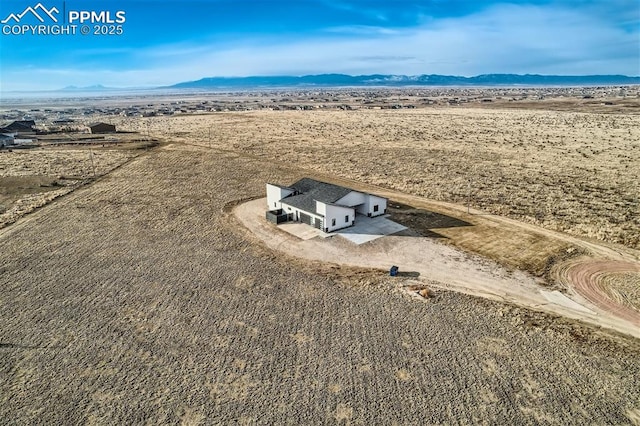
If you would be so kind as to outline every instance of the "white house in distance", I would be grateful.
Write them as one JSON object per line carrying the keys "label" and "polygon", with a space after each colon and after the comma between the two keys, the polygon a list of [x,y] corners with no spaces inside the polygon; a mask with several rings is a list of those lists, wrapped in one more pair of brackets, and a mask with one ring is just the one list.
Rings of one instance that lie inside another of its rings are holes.
{"label": "white house in distance", "polygon": [[267,219],[276,223],[280,223],[284,221],[297,221],[305,223],[327,232],[333,231],[351,226],[355,223],[356,213],[370,217],[382,215],[386,212],[387,204],[387,199],[382,197],[357,191],[344,187],[307,178],[303,178],[289,186],[282,186],[271,184],[266,185],[268,208]]}

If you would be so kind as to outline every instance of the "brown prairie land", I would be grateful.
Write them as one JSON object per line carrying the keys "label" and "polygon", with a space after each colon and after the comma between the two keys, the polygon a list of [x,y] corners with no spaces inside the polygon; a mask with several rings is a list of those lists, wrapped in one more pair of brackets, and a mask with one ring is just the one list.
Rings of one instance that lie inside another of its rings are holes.
{"label": "brown prairie land", "polygon": [[233,113],[150,120],[155,132],[180,137],[187,142],[245,153],[328,175],[342,177],[437,200],[466,204],[468,196],[474,208],[569,233],[640,248],[640,185],[637,180],[640,163],[640,115],[558,111],[469,108],[425,108],[414,110],[302,111],[269,111]]}
{"label": "brown prairie land", "polygon": [[[607,248],[637,249],[637,181],[633,170],[638,161],[639,115],[586,113],[540,110],[428,108],[409,111],[267,111],[121,120],[131,130],[149,129],[168,144],[121,162],[120,166],[0,231],[0,417],[9,423],[358,424],[639,424],[640,341],[551,315],[444,290],[436,290],[429,299],[417,299],[397,290],[397,283],[375,271],[303,261],[267,249],[240,226],[230,209],[240,201],[263,196],[265,182],[287,183],[307,174],[464,204],[472,175],[472,207],[584,236],[604,239]],[[612,296],[632,305],[637,301],[636,275],[618,276],[609,285]],[[488,244],[476,252],[504,260],[505,252]],[[454,233],[471,231],[443,229],[460,246],[473,243]],[[490,219],[477,214],[479,226],[490,235]],[[545,264],[541,258],[528,268],[534,273]],[[523,247],[520,260],[536,256]],[[560,244],[548,253],[567,248]]]}
{"label": "brown prairie land", "polygon": [[43,147],[39,149],[0,151],[0,228],[12,223],[27,214],[59,197],[67,194],[97,177],[107,173],[139,154],[135,149],[105,149],[98,147],[92,150],[87,147],[73,148],[65,147]]}

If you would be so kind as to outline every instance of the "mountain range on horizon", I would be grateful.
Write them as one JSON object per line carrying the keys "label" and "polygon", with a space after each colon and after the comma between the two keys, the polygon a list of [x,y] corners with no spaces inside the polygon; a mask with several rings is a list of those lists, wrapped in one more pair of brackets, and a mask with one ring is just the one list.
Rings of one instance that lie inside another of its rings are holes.
{"label": "mountain range on horizon", "polygon": [[78,87],[73,85],[67,86],[59,90],[62,91],[96,91],[113,90],[117,90],[115,89],[110,87],[106,87],[100,84],[95,85],[83,87]]}
{"label": "mountain range on horizon", "polygon": [[431,74],[426,74],[413,76],[384,74],[361,75],[355,76],[343,74],[319,74],[300,76],[260,76],[238,77],[207,77],[199,80],[178,83],[167,87],[173,89],[241,88],[262,87],[300,87],[309,86],[332,87],[363,87],[439,86],[520,86],[524,85],[539,86],[624,85],[640,84],[640,76],[636,77],[621,75],[596,75],[574,76],[527,74],[485,74],[471,77]]}
{"label": "mountain range on horizon", "polygon": [[[426,86],[535,86],[583,86],[606,85],[635,85],[640,84],[640,76],[610,75],[595,75],[573,76],[526,74],[485,74],[471,77],[431,74],[411,76],[405,75],[381,74],[361,75],[355,76],[344,74],[316,74],[318,75],[289,76],[206,77],[199,80],[182,82],[168,86],[136,88],[140,90],[156,90],[160,89],[185,90],[273,88],[312,87],[385,87]],[[71,85],[54,91],[61,92],[95,92],[137,89],[128,87],[106,87],[100,84],[96,84],[91,86],[79,87]]]}

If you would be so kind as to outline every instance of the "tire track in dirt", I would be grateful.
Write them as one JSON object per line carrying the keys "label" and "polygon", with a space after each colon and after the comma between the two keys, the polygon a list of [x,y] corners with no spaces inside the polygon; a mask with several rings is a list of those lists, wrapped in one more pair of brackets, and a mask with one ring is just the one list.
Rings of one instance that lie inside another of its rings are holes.
{"label": "tire track in dirt", "polygon": [[569,286],[582,296],[598,307],[631,323],[640,326],[640,310],[625,305],[619,301],[612,299],[606,290],[606,280],[613,275],[630,273],[640,274],[640,267],[638,263],[616,260],[595,259],[583,257],[558,265],[554,274],[557,279],[564,284]]}

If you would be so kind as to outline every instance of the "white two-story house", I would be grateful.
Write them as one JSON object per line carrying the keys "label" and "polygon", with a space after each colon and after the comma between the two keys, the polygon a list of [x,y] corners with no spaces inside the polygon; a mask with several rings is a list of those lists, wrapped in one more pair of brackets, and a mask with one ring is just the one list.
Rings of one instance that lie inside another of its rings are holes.
{"label": "white two-story house", "polygon": [[355,223],[357,213],[371,217],[385,214],[387,207],[387,199],[382,197],[354,190],[344,187],[307,178],[303,178],[289,186],[282,186],[271,184],[266,184],[268,211],[276,211],[282,216],[286,215],[287,220],[298,221],[311,225],[326,232],[330,232],[351,226]]}

